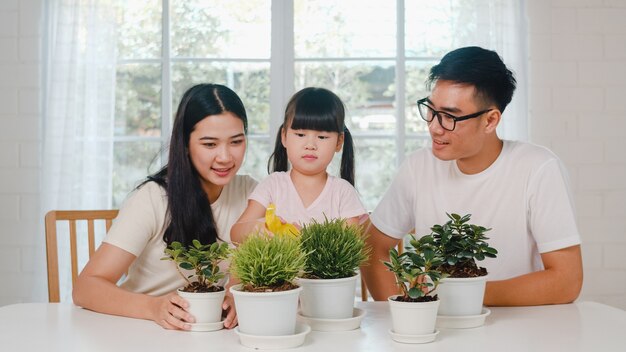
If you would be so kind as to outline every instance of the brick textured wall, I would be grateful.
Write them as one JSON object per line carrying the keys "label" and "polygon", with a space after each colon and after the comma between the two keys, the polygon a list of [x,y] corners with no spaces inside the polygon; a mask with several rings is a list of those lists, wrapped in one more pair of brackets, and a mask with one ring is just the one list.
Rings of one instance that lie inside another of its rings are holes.
{"label": "brick textured wall", "polygon": [[581,299],[598,301],[626,310],[626,228],[622,223],[626,218],[626,21],[626,0],[576,0],[527,0],[528,9],[530,60],[530,111],[531,141],[549,147],[563,159],[569,171],[577,209],[579,227],[584,242],[582,246],[585,272],[585,281]]}
{"label": "brick textured wall", "polygon": [[42,12],[43,0],[1,0],[0,5],[0,149],[0,305],[26,301],[42,301],[47,299],[46,293],[45,256],[42,232],[42,222],[39,209],[40,133],[41,56],[40,41],[42,33]]}

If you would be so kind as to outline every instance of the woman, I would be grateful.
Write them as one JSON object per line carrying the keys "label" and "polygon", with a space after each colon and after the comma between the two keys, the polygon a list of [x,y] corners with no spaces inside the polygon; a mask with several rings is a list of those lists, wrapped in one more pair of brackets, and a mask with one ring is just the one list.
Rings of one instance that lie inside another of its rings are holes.
{"label": "woman", "polygon": [[[147,179],[124,203],[117,218],[102,244],[81,273],[73,289],[73,300],[79,306],[103,313],[152,320],[166,329],[190,329],[194,319],[186,310],[188,302],[177,295],[175,290],[185,284],[173,262],[160,260],[167,245],[175,241],[188,245],[194,238],[205,244],[220,241],[230,242],[229,229],[246,207],[248,194],[256,187],[256,181],[248,176],[236,175],[243,161],[246,148],[247,117],[244,106],[238,96],[227,87],[213,84],[200,84],[189,89],[183,96],[174,121],[167,166]],[[223,306],[227,313],[224,324],[228,329],[236,326],[236,316],[232,297],[227,293]],[[119,286],[115,285],[126,272],[126,279]]]}

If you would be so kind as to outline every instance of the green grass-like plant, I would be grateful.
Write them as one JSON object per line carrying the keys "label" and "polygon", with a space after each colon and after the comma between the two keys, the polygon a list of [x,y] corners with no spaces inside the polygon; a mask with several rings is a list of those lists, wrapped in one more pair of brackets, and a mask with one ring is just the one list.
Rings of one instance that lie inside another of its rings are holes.
{"label": "green grass-like plant", "polygon": [[357,225],[348,225],[345,219],[336,219],[330,220],[326,219],[322,222],[313,221],[302,228],[300,235],[303,251],[307,254],[305,268],[306,278],[327,279],[335,279],[351,277],[356,275],[356,270],[368,259],[370,250],[366,246],[362,228]]}
{"label": "green grass-like plant", "polygon": [[417,240],[413,234],[403,253],[399,254],[395,247],[390,250],[390,262],[382,262],[395,276],[397,285],[401,291],[403,295],[397,300],[407,302],[430,301],[437,300],[436,295],[431,297],[431,294],[436,288],[443,274],[437,269],[443,262],[443,258],[439,255],[434,246],[434,241],[431,235],[424,236]]}
{"label": "green grass-like plant", "polygon": [[490,247],[487,242],[489,238],[484,235],[489,229],[479,225],[469,224],[471,214],[461,216],[454,213],[450,214],[446,213],[450,220],[443,225],[435,225],[431,228],[433,241],[433,245],[444,260],[440,269],[444,272],[448,273],[451,277],[462,277],[483,276],[487,274],[486,269],[477,267],[476,261],[482,261],[487,257],[492,258],[496,258],[498,251],[494,248]]}
{"label": "green grass-like plant", "polygon": [[[202,245],[199,241],[194,239],[189,247],[184,247],[180,242],[174,241],[163,251],[168,255],[160,259],[163,260],[170,260],[176,262],[176,267],[180,275],[186,280],[187,284],[182,291],[191,292],[210,292],[223,290],[223,287],[216,286],[219,280],[223,279],[225,275],[219,268],[219,263],[227,258],[231,252],[227,243],[215,243],[208,245]],[[187,276],[179,269],[193,270],[193,274]],[[195,281],[189,280],[195,276]]]}
{"label": "green grass-like plant", "polygon": [[302,249],[298,238],[290,236],[271,236],[261,233],[252,234],[233,251],[230,270],[242,283],[244,291],[271,291],[288,289],[296,286],[291,283],[303,269],[306,257]]}

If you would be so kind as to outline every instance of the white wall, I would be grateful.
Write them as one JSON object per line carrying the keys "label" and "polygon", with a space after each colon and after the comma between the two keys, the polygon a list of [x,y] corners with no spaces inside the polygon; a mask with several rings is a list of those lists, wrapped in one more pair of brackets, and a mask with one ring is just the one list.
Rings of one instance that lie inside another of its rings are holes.
{"label": "white wall", "polygon": [[45,300],[45,257],[39,207],[39,177],[40,115],[39,100],[41,92],[40,75],[40,51],[42,0],[0,0],[0,305],[24,301]]}
{"label": "white wall", "polygon": [[577,208],[579,228],[583,239],[583,255],[585,274],[582,299],[600,301],[626,310],[626,185],[626,0],[528,0],[530,63],[530,109],[531,141],[549,147],[563,159],[570,173]]}
{"label": "white wall", "polygon": [[[571,176],[578,212],[579,225],[583,238],[585,281],[582,299],[595,300],[626,309],[626,224],[622,223],[626,218],[626,26],[623,20],[626,16],[626,0],[551,0],[528,0],[530,57],[530,107],[531,141],[550,147],[565,161]],[[39,107],[41,64],[39,43],[42,32],[41,11],[43,0],[0,0],[0,306],[19,301],[46,301],[42,223],[39,210],[39,139],[40,114]]]}

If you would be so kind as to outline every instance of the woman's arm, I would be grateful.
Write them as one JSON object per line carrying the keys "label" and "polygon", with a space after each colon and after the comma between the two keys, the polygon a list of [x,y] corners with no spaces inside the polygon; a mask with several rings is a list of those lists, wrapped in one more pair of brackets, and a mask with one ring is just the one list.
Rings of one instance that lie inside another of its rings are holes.
{"label": "woman's arm", "polygon": [[118,287],[116,283],[127,270],[136,258],[133,254],[113,245],[103,242],[80,274],[74,286],[72,295],[75,304],[94,311],[109,314],[151,320],[167,329],[179,329],[188,330],[192,327],[188,324],[196,322],[192,315],[185,311],[189,303],[174,292],[161,296],[155,297],[144,294],[130,292]]}
{"label": "woman's arm", "polygon": [[251,232],[264,229],[264,223],[265,207],[255,200],[249,200],[247,207],[235,224],[232,226],[230,236],[233,243],[237,244],[243,242]]}

